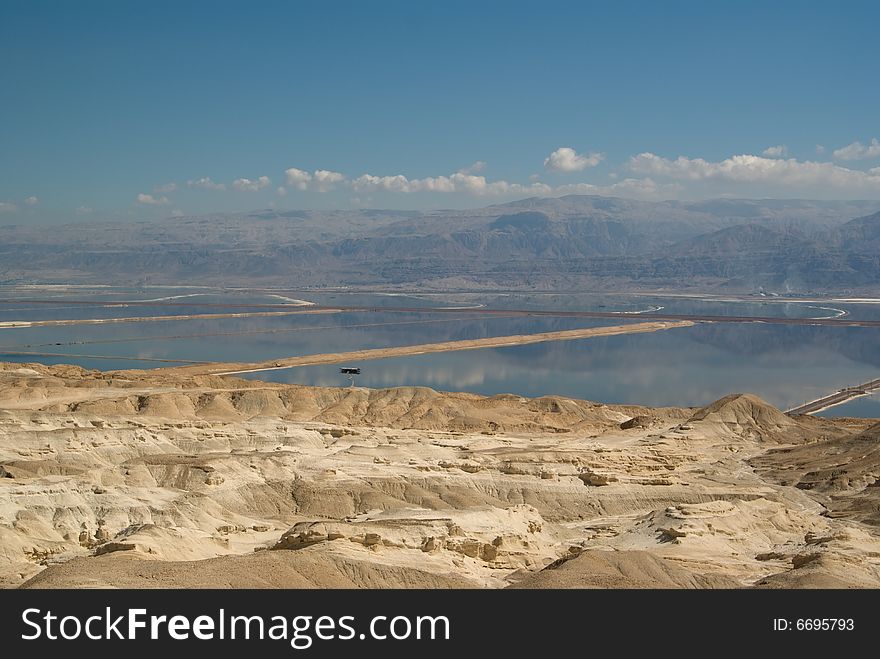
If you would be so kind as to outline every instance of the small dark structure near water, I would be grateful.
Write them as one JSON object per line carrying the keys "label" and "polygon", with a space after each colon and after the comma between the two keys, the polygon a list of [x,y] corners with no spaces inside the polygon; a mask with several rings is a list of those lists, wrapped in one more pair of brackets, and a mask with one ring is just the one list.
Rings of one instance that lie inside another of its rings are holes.
{"label": "small dark structure near water", "polygon": [[354,386],[355,376],[361,374],[361,369],[358,367],[340,367],[340,373],[347,376],[350,382],[350,386]]}

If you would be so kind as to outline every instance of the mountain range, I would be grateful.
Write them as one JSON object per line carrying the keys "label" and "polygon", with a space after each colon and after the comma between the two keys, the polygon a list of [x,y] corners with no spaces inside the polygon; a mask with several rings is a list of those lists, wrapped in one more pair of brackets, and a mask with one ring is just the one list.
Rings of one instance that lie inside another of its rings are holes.
{"label": "mountain range", "polygon": [[867,293],[880,288],[880,201],[828,201],[723,199],[695,202],[647,202],[595,196],[574,195],[558,198],[533,198],[470,210],[426,211],[357,210],[341,211],[264,211],[171,218],[150,222],[79,223],[54,227],[0,226],[0,283],[106,282],[140,284],[194,283],[304,287],[351,286],[384,288],[574,290],[582,289],[647,290],[692,288],[746,292],[764,291],[794,293],[834,292]]}

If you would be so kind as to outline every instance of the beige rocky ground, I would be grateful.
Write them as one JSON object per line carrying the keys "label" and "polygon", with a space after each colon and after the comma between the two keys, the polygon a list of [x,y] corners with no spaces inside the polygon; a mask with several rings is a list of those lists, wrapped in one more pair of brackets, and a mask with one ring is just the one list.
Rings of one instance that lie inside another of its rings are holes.
{"label": "beige rocky ground", "polygon": [[0,364],[0,583],[7,587],[772,587],[880,586],[880,539],[877,534],[880,424],[790,417],[750,395],[731,396],[700,410],[609,406],[557,397],[531,398],[440,393],[422,387],[381,390],[288,386],[219,377],[142,372],[103,373],[74,367]]}

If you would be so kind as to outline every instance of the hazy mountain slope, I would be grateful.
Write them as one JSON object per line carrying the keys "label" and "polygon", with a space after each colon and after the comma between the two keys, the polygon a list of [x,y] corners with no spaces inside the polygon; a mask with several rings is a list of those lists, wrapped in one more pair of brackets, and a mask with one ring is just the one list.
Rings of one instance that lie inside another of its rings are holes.
{"label": "hazy mountain slope", "polygon": [[880,254],[880,212],[852,220],[830,232],[830,237],[842,250],[853,251],[860,254],[870,254],[875,255]]}
{"label": "hazy mountain slope", "polygon": [[0,226],[0,281],[172,283],[178,281],[245,284],[403,286],[474,288],[578,288],[583,286],[623,288],[692,287],[753,290],[759,286],[797,291],[865,289],[880,285],[880,263],[876,257],[880,236],[880,214],[851,218],[880,209],[880,202],[841,202],[725,200],[698,202],[648,202],[590,196],[571,196],[552,199],[536,198],[466,211],[407,212],[374,210],[340,211],[273,211],[169,219],[155,222],[77,224],[53,227]]}

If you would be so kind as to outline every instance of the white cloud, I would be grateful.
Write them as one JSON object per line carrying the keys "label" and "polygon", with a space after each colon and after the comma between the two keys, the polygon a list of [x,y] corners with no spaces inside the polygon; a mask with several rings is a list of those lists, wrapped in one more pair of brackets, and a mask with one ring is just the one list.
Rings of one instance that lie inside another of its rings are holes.
{"label": "white cloud", "polygon": [[817,144],[815,148],[815,150],[818,155],[822,155],[825,153],[826,149],[824,145],[818,144]]}
{"label": "white cloud", "polygon": [[184,213],[180,210],[179,209],[175,209],[171,211],[171,216],[174,217],[183,217]]}
{"label": "white cloud", "polygon": [[559,195],[570,194],[584,194],[608,196],[620,196],[655,200],[675,198],[682,191],[682,186],[676,183],[661,184],[648,177],[644,178],[626,178],[608,185],[597,185],[586,183],[567,184],[555,187],[552,192]]}
{"label": "white cloud", "polygon": [[290,168],[285,171],[286,182],[288,186],[304,191],[309,190],[314,190],[318,192],[327,192],[333,188],[336,184],[345,181],[345,175],[339,172],[320,169],[311,173],[302,169],[294,168]]}
{"label": "white cloud", "polygon": [[520,194],[527,195],[542,195],[552,193],[552,187],[542,183],[535,183],[524,185],[501,180],[490,182],[481,176],[457,172],[447,176],[428,177],[420,179],[410,179],[404,175],[380,176],[365,174],[350,183],[356,191],[370,191],[374,190],[390,192],[407,193],[423,192],[462,193],[478,196],[495,196]]}
{"label": "white cloud", "polygon": [[852,143],[844,147],[834,150],[832,155],[835,159],[848,161],[870,159],[880,157],[880,142],[877,138],[873,138],[869,145],[864,145],[858,141]]}
{"label": "white cloud", "polygon": [[458,169],[458,173],[467,174],[473,174],[478,173],[484,171],[487,165],[486,161],[476,161],[470,165],[459,170]]}
{"label": "white cloud", "polygon": [[682,187],[675,183],[660,184],[650,178],[628,178],[606,185],[597,185],[589,183],[576,183],[557,186],[551,186],[536,180],[528,184],[512,183],[504,180],[487,181],[485,177],[457,172],[452,175],[411,179],[403,175],[379,176],[365,174],[350,182],[351,186],[356,192],[375,191],[408,194],[423,192],[444,193],[461,193],[476,196],[546,196],[571,194],[616,195],[650,199],[673,199]]}
{"label": "white cloud", "polygon": [[169,203],[169,200],[164,196],[156,197],[150,194],[139,193],[136,198],[136,202],[140,204],[147,205],[164,205]]}
{"label": "white cloud", "polygon": [[290,168],[285,171],[286,181],[288,185],[300,190],[307,190],[308,186],[312,179],[312,175],[307,171],[296,168]]}
{"label": "white cloud", "polygon": [[75,209],[75,213],[78,215],[85,215],[93,213],[93,209],[89,207],[85,206],[80,206]]}
{"label": "white cloud", "polygon": [[368,190],[373,189],[386,191],[407,193],[415,191],[411,185],[410,181],[407,177],[402,175],[384,176],[378,176],[365,174],[352,181],[352,187],[356,190]]}
{"label": "white cloud", "polygon": [[763,156],[770,158],[776,158],[783,157],[788,155],[788,149],[786,145],[777,145],[766,148],[762,153]]}
{"label": "white cloud", "polygon": [[271,184],[271,180],[266,176],[261,176],[254,180],[246,178],[240,178],[233,181],[232,185],[236,190],[243,191],[255,192],[265,188]]}
{"label": "white cloud", "polygon": [[187,187],[191,188],[222,191],[222,190],[226,190],[226,185],[222,183],[216,183],[209,177],[203,177],[199,179],[187,181]]}
{"label": "white cloud", "polygon": [[0,202],[0,213],[15,212],[18,210],[18,206],[16,204],[8,202]]}
{"label": "white cloud", "polygon": [[[292,167],[284,171],[284,184],[274,188],[278,197],[285,197],[291,189],[324,193],[341,187],[350,191],[359,204],[373,192],[406,194],[423,193],[447,193],[485,197],[549,196],[571,194],[590,194],[655,199],[686,198],[743,194],[790,194],[787,189],[798,188],[826,197],[839,191],[870,192],[872,198],[880,193],[880,167],[862,171],[831,162],[803,161],[788,157],[788,146],[781,144],[768,147],[759,155],[743,154],[716,161],[681,156],[672,160],[647,151],[631,157],[623,170],[610,173],[606,183],[575,183],[553,186],[541,181],[537,173],[523,183],[498,180],[491,181],[477,173],[485,169],[486,162],[478,161],[451,174],[413,178],[403,175],[375,175],[368,173],[352,180],[340,172],[324,169],[309,171]],[[545,169],[556,172],[575,172],[598,165],[606,157],[600,153],[579,154],[572,147],[560,147],[544,160]],[[836,159],[880,156],[880,143],[874,138],[867,147],[857,142],[834,152]],[[141,205],[162,205],[171,203],[167,197],[158,193],[179,189],[175,183],[155,187],[153,194],[140,193],[135,200]],[[230,184],[235,190],[256,192],[270,187],[272,182],[267,175],[255,179],[239,178]],[[186,182],[186,187],[213,190],[225,190],[227,186],[208,177]],[[1,211],[19,210],[15,204],[7,203],[0,206]],[[736,193],[729,184],[743,185]],[[23,203],[37,203],[34,196]]]}
{"label": "white cloud", "polygon": [[545,168],[551,171],[564,172],[569,172],[580,171],[589,167],[594,167],[600,163],[604,158],[604,154],[593,152],[585,155],[576,153],[574,149],[570,147],[560,147],[549,155],[544,161]]}
{"label": "white cloud", "polygon": [[37,205],[39,202],[39,198],[36,196],[31,196],[27,197],[24,201],[25,204],[31,206]]}
{"label": "white cloud", "polygon": [[316,170],[313,174],[313,181],[318,192],[325,192],[329,190],[337,183],[339,183],[345,180],[345,176],[338,172],[323,170]]}
{"label": "white cloud", "polygon": [[714,180],[737,183],[755,183],[794,187],[810,187],[821,186],[838,189],[867,189],[880,191],[880,175],[847,168],[827,162],[801,161],[794,159],[773,159],[752,155],[737,155],[718,162],[707,161],[699,158],[693,159],[681,156],[672,160],[647,152],[631,158],[628,165],[631,171],[642,174],[687,181]]}

